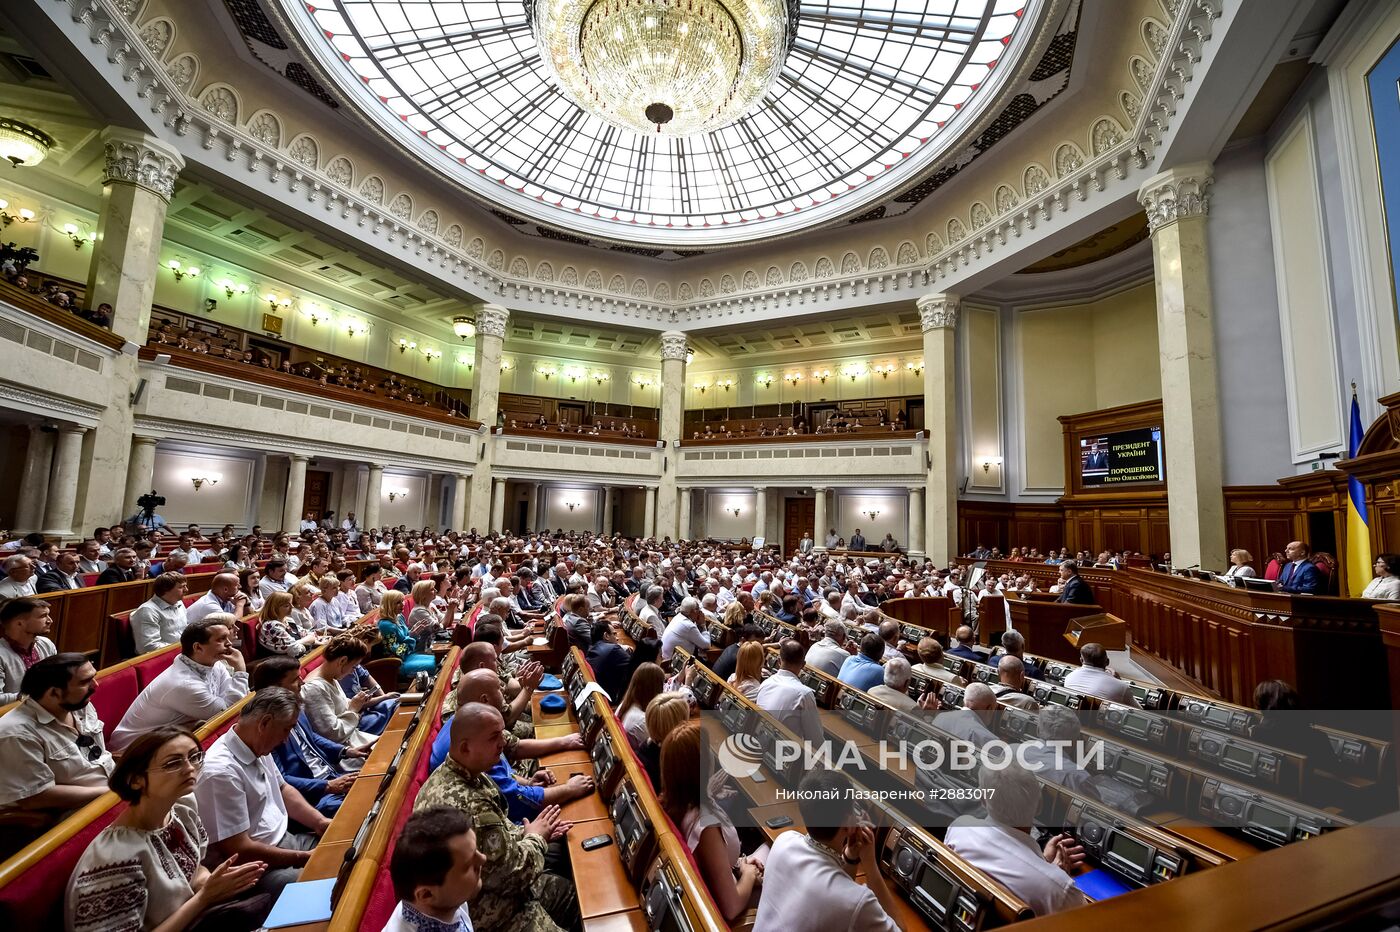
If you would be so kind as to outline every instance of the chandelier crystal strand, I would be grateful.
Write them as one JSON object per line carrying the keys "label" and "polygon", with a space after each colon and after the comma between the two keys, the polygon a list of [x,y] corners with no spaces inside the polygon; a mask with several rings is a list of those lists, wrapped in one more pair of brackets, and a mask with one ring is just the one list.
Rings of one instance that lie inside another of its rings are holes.
{"label": "chandelier crystal strand", "polygon": [[634,131],[682,136],[714,130],[738,119],[766,94],[781,67],[792,39],[792,22],[786,0],[598,0],[590,5],[573,0],[534,0],[531,19],[544,64],[567,97],[586,110],[615,125]]}

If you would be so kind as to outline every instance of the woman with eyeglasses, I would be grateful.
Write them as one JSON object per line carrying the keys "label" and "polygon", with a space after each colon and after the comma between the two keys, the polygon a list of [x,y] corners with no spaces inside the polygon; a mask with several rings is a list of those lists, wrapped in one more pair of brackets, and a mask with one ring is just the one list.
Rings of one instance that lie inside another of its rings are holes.
{"label": "woman with eyeglasses", "polygon": [[207,852],[207,838],[192,795],[205,755],[193,734],[177,726],[162,726],[140,736],[128,748],[110,777],[109,786],[128,807],[90,843],[70,878],[66,898],[66,928],[71,932],[113,932],[138,929],[148,932],[184,932],[188,930],[251,930],[259,927],[273,905],[269,894],[236,900],[260,880],[267,866],[260,861],[237,864],[232,857],[211,871],[200,865]]}

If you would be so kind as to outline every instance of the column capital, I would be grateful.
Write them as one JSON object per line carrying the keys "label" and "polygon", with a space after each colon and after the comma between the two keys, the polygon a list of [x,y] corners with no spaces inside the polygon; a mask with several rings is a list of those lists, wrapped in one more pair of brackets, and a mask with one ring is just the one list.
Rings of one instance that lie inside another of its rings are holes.
{"label": "column capital", "polygon": [[478,310],[476,316],[476,327],[478,336],[490,336],[503,339],[505,335],[505,330],[509,317],[509,310],[499,305],[487,303]]}
{"label": "column capital", "polygon": [[61,424],[56,427],[59,434],[74,434],[81,436],[87,433],[89,428],[81,425],[71,424]]}
{"label": "column capital", "polygon": [[132,435],[132,443],[135,445],[145,445],[154,446],[158,444],[159,438],[141,435]]}
{"label": "column capital", "polygon": [[1146,180],[1139,189],[1138,199],[1146,212],[1152,234],[1182,218],[1207,215],[1209,208],[1209,192],[1213,182],[1213,168],[1211,163],[1202,161],[1183,165],[1157,174]]}
{"label": "column capital", "polygon": [[936,293],[919,297],[916,302],[920,317],[922,331],[927,332],[938,329],[954,329],[956,325],[960,306],[960,296],[947,293]]}
{"label": "column capital", "polygon": [[384,465],[375,463],[370,463],[365,465],[367,465],[369,470],[373,471],[377,470],[381,472],[385,469]]}
{"label": "column capital", "polygon": [[308,462],[310,458],[309,455],[296,453],[289,453],[288,456],[290,461],[294,463],[299,461],[302,462]]}
{"label": "column capital", "polygon": [[666,360],[677,360],[684,361],[689,351],[686,333],[679,331],[666,331],[660,334],[661,346],[661,359]]}
{"label": "column capital", "polygon": [[172,196],[175,180],[184,166],[184,159],[177,150],[155,137],[118,127],[108,127],[101,134],[104,146],[105,161],[103,183],[125,183],[145,188],[168,202]]}
{"label": "column capital", "polygon": [[459,472],[454,474],[455,478],[460,481],[465,481],[470,478],[470,474],[466,473]]}

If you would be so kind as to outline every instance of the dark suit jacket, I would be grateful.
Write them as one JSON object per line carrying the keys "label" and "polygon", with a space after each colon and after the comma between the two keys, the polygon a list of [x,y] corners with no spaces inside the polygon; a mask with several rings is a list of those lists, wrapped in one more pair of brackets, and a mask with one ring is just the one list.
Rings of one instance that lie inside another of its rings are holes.
{"label": "dark suit jacket", "polygon": [[1090,587],[1077,575],[1072,577],[1062,588],[1056,601],[1061,603],[1084,604],[1089,605],[1096,604],[1096,599]]}
{"label": "dark suit jacket", "polygon": [[131,581],[136,578],[134,571],[123,570],[115,566],[110,566],[97,577],[96,585],[107,585],[124,582]]}
{"label": "dark suit jacket", "polygon": [[1281,570],[1278,580],[1281,591],[1295,593],[1316,594],[1322,591],[1324,587],[1322,576],[1317,569],[1315,564],[1308,560],[1304,560],[1301,564],[1287,564]]}
{"label": "dark suit jacket", "polygon": [[864,551],[866,548],[866,541],[863,536],[857,535],[851,538],[848,545],[848,549],[854,551]]}
{"label": "dark suit jacket", "polygon": [[608,694],[614,704],[619,702],[628,682],[631,664],[631,654],[619,645],[606,641],[593,643],[587,650],[586,659],[592,668],[596,681]]}
{"label": "dark suit jacket", "polygon": [[[290,737],[271,752],[274,761],[286,782],[292,785],[314,806],[327,792],[328,781],[315,778],[311,767],[301,752],[299,746]],[[341,773],[340,763],[345,747],[316,733],[304,712],[299,717],[297,728],[335,773]]]}
{"label": "dark suit jacket", "polygon": [[36,584],[36,592],[41,593],[63,591],[73,588],[81,588],[81,574],[75,574],[75,579],[78,584],[70,587],[63,576],[56,571],[44,573],[38,576]]}
{"label": "dark suit jacket", "polygon": [[988,654],[973,649],[965,645],[960,644],[956,646],[949,648],[945,653],[964,659],[982,663],[988,663]]}

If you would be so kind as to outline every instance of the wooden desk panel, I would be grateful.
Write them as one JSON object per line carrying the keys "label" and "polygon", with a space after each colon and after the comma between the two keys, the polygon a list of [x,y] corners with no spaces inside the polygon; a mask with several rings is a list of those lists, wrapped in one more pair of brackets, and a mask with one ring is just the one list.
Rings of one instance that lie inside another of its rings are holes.
{"label": "wooden desk panel", "polygon": [[[596,791],[587,796],[561,805],[561,816],[567,821],[578,823],[609,818],[607,805]],[[558,765],[547,769],[554,774],[559,784],[566,783],[573,774],[580,773],[590,777],[595,775],[592,763]]]}
{"label": "wooden desk panel", "polygon": [[608,818],[585,822],[575,823],[566,836],[573,875],[577,891],[581,916],[585,919],[637,909],[640,901],[638,895],[621,862],[615,842],[590,852],[583,852],[581,845],[584,839],[601,834],[612,834],[614,826]]}
{"label": "wooden desk panel", "polygon": [[311,852],[311,856],[301,873],[300,881],[323,879],[336,876],[343,862],[345,854],[353,843],[353,839],[348,841],[327,843],[321,843]]}
{"label": "wooden desk panel", "polygon": [[648,925],[644,914],[639,908],[627,912],[610,914],[606,916],[598,917],[584,921],[584,932],[648,932]]}
{"label": "wooden desk panel", "polygon": [[388,767],[403,744],[404,731],[382,734],[358,774],[362,776],[380,776],[387,772]]}
{"label": "wooden desk panel", "polygon": [[356,780],[326,832],[322,837],[321,844],[352,841],[362,826],[365,818],[373,804],[381,779],[381,777],[369,776],[363,779]]}
{"label": "wooden desk panel", "polygon": [[558,724],[544,725],[535,725],[534,729],[535,737],[539,739],[549,739],[568,736],[575,733],[579,730],[577,725],[571,721]]}
{"label": "wooden desk panel", "polygon": [[[752,807],[747,811],[754,820],[770,845],[776,841],[777,837],[786,832],[802,830],[802,822],[798,804],[794,802],[781,802],[768,805]],[[769,820],[780,816],[786,816],[792,820],[790,825],[775,829],[771,828],[764,823]]]}
{"label": "wooden desk panel", "polygon": [[564,694],[567,701],[567,695],[560,690],[552,693],[536,691],[531,698],[530,711],[531,719],[537,727],[550,725],[567,724],[576,722],[571,704],[566,702],[565,708],[558,712],[547,712],[540,707],[540,702],[543,697],[555,693]]}
{"label": "wooden desk panel", "polygon": [[545,768],[567,765],[589,764],[591,760],[588,750],[580,749],[555,753],[539,758],[539,766]]}

